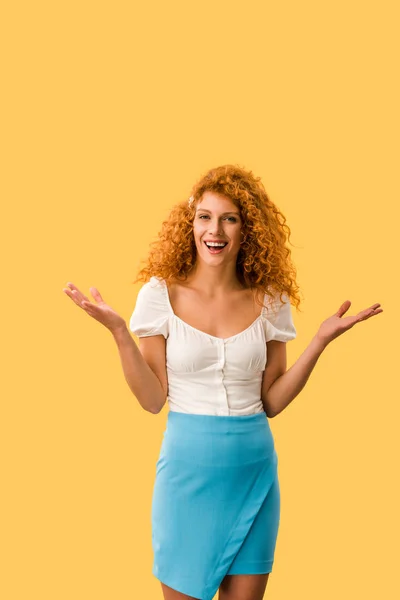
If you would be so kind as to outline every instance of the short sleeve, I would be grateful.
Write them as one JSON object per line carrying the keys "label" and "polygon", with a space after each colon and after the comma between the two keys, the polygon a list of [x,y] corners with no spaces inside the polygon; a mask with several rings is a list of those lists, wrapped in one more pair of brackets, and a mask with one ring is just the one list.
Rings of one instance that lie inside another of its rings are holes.
{"label": "short sleeve", "polygon": [[272,301],[268,298],[268,308],[263,309],[265,333],[267,342],[273,340],[285,342],[293,340],[296,336],[297,332],[293,322],[291,306],[288,296],[284,293],[282,293],[283,304],[281,301],[279,292]]}
{"label": "short sleeve", "polygon": [[139,337],[145,337],[157,335],[162,335],[167,339],[169,331],[168,325],[169,321],[169,313],[165,290],[162,281],[155,277],[151,277],[150,281],[144,284],[141,288],[138,293],[134,310],[130,318],[129,325],[130,331]]}

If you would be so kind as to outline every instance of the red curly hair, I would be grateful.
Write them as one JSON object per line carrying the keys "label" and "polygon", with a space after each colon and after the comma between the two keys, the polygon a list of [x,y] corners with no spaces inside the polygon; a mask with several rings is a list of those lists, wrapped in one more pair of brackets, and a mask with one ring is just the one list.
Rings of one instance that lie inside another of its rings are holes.
{"label": "red curly hair", "polygon": [[167,282],[175,280],[185,281],[195,264],[197,255],[193,232],[193,222],[197,204],[207,190],[229,197],[239,210],[242,221],[242,228],[244,239],[237,257],[237,277],[244,287],[256,289],[256,296],[263,306],[264,294],[272,298],[278,293],[281,301],[284,292],[298,311],[301,301],[298,293],[299,287],[296,282],[297,271],[291,260],[291,250],[285,245],[290,239],[291,231],[283,214],[269,198],[259,177],[239,166],[228,164],[211,169],[196,182],[191,191],[192,201],[184,200],[173,207],[167,219],[163,223],[157,240],[151,243],[145,266],[139,270],[137,277],[132,283],[148,281],[151,276],[160,277]]}

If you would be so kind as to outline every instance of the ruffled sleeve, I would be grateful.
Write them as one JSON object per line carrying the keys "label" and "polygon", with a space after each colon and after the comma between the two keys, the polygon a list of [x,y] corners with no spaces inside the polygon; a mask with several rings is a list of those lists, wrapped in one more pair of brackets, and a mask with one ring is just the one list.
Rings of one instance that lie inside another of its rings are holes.
{"label": "ruffled sleeve", "polygon": [[162,335],[167,339],[169,332],[169,313],[168,306],[166,299],[165,289],[161,280],[153,276],[150,280],[142,286],[138,293],[134,310],[130,318],[129,324],[129,328],[137,337],[145,337],[157,335]]}
{"label": "ruffled sleeve", "polygon": [[285,342],[292,340],[296,337],[297,332],[293,322],[291,306],[288,296],[284,293],[282,295],[283,305],[280,300],[280,295],[278,292],[273,300],[268,299],[268,308],[263,308],[265,334],[267,342],[273,340]]}

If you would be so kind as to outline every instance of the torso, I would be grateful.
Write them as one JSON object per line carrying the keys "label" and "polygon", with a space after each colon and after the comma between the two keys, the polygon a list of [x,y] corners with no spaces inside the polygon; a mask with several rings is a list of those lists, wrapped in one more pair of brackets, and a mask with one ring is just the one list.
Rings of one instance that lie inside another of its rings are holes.
{"label": "torso", "polygon": [[170,304],[174,313],[177,317],[191,326],[212,336],[223,338],[229,338],[245,330],[261,315],[262,307],[255,300],[255,290],[247,289],[232,291],[223,298],[211,299],[204,295],[200,290],[182,282],[168,282],[167,286]]}

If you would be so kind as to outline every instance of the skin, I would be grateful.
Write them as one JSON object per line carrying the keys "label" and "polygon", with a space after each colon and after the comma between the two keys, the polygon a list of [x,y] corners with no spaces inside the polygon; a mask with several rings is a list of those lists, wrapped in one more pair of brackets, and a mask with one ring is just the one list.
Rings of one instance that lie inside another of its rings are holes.
{"label": "skin", "polygon": [[[213,301],[223,301],[229,293],[243,289],[236,275],[236,262],[242,239],[242,222],[235,204],[227,197],[207,191],[197,206],[193,224],[193,231],[197,252],[196,265],[187,281],[207,298]],[[382,312],[380,304],[376,303],[353,316],[344,316],[352,303],[347,299],[335,313],[323,321],[310,345],[291,368],[286,372],[286,352],[284,343],[274,341],[268,342],[268,363],[265,373],[270,380],[268,387],[279,380],[275,385],[280,386],[279,393],[275,395],[282,401],[278,413],[301,391],[321,351],[334,339],[350,329],[356,324]],[[105,301],[95,287],[90,288],[95,304],[70,281],[63,290],[75,303],[92,317],[100,322],[115,335],[127,327],[125,322]],[[219,600],[263,600],[270,573],[256,575],[226,575],[219,588]],[[228,245],[220,255],[211,255],[203,243],[205,239],[217,241],[227,241]],[[178,592],[161,583],[164,600],[192,600],[193,597]],[[151,338],[145,338],[146,343],[152,344]],[[286,386],[290,392],[285,392]]]}
{"label": "skin", "polygon": [[[241,233],[242,223],[238,208],[230,199],[222,195],[211,192],[205,192],[201,201],[197,206],[193,224],[193,231],[197,252],[196,264],[188,279],[197,288],[202,290],[205,296],[216,299],[225,297],[226,293],[243,288],[236,275],[236,263],[241,244],[243,238]],[[211,255],[204,243],[205,240],[220,241],[227,241],[227,245],[221,254]]]}

